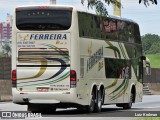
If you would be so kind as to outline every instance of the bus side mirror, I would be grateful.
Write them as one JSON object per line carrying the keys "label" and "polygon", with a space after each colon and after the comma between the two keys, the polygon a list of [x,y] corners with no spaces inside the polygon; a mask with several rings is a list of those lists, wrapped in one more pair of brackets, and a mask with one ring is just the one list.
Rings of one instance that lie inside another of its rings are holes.
{"label": "bus side mirror", "polygon": [[147,63],[146,61],[146,75],[151,75],[151,70],[150,63]]}
{"label": "bus side mirror", "polygon": [[142,56],[141,59],[142,60],[144,61],[146,69],[146,73],[145,71],[146,75],[151,75],[151,70],[150,61],[146,56]]}

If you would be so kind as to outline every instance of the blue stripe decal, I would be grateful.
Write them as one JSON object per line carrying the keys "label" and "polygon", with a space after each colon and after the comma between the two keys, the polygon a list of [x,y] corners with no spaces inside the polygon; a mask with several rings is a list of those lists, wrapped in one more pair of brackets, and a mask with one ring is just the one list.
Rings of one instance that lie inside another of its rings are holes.
{"label": "blue stripe decal", "polygon": [[51,79],[61,74],[67,67],[66,63],[61,59],[57,58],[46,58],[47,60],[51,60],[60,62],[62,66],[63,65],[63,67],[61,67],[61,69],[55,74],[51,77],[47,79],[44,80],[48,80]]}

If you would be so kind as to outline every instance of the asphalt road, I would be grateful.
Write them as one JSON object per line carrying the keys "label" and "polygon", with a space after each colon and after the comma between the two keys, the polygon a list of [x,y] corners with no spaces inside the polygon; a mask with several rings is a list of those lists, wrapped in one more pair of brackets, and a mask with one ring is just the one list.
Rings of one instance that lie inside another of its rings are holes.
{"label": "asphalt road", "polygon": [[[50,114],[38,114],[38,117],[31,117],[26,119],[43,120],[51,120],[55,119],[62,120],[66,120],[66,118],[70,119],[70,120],[74,119],[75,120],[75,116],[77,120],[99,120],[103,119],[104,120],[104,116],[106,120],[112,120],[117,118],[123,120],[137,119],[135,117],[157,116],[156,115],[160,116],[160,96],[156,95],[151,95],[149,96],[144,96],[143,98],[143,102],[139,103],[133,104],[132,109],[128,110],[124,110],[121,108],[119,108],[114,105],[104,105],[102,108],[102,112],[98,113],[87,113],[74,109],[56,109],[58,110],[54,113]],[[27,106],[25,105],[20,105],[14,104],[11,102],[0,102],[0,110],[1,114],[5,111],[18,111],[18,113],[27,110]],[[41,116],[43,117],[40,117]]]}

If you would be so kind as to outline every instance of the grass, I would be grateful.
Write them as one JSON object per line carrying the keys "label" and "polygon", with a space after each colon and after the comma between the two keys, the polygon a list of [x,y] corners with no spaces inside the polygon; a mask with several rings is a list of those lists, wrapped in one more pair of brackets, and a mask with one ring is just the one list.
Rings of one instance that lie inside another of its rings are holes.
{"label": "grass", "polygon": [[147,54],[149,55],[145,55],[150,59],[151,64],[151,68],[160,68],[160,54]]}
{"label": "grass", "polygon": [[160,117],[146,117],[142,118],[134,119],[135,120],[160,120]]}

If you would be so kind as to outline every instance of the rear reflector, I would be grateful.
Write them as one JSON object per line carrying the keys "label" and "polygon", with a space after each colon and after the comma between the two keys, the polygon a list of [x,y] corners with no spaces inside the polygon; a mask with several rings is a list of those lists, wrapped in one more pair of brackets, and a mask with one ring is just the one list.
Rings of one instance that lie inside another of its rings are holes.
{"label": "rear reflector", "polygon": [[77,77],[76,79],[77,74],[76,76],[76,71],[75,70],[71,70],[70,73],[70,86],[71,88],[75,88],[76,87]]}

